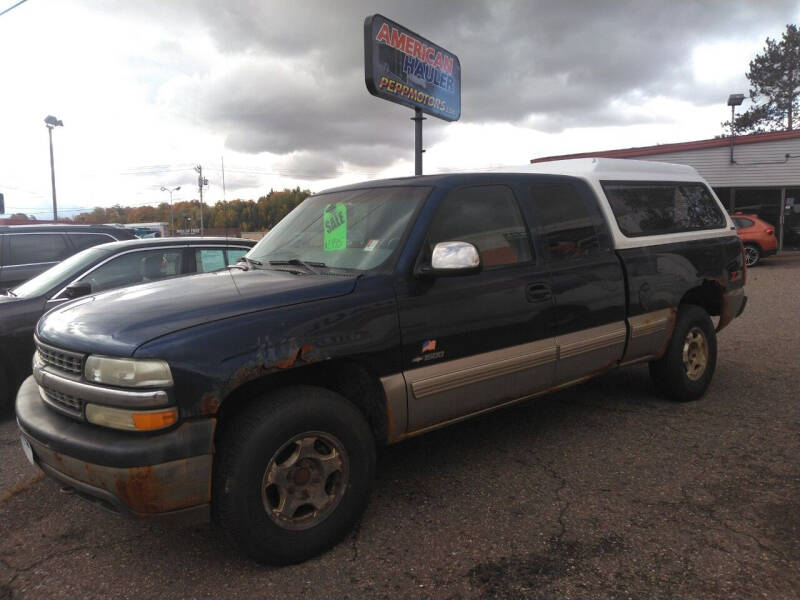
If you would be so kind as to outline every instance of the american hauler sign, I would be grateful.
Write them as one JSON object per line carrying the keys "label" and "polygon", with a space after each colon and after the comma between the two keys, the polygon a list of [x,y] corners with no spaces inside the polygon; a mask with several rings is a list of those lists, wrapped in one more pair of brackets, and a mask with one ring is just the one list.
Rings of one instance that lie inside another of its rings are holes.
{"label": "american hauler sign", "polygon": [[459,120],[461,112],[461,75],[460,62],[455,55],[383,16],[377,14],[366,18],[364,26],[365,44],[365,77],[367,89],[375,96],[413,108],[418,108],[428,114],[449,121]]}

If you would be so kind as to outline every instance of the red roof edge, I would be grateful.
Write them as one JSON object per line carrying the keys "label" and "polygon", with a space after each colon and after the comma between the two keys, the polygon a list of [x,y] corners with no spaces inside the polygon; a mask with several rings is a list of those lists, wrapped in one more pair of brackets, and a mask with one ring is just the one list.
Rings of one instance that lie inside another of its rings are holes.
{"label": "red roof edge", "polygon": [[[592,157],[619,158],[630,158],[675,152],[730,146],[730,137],[711,139],[651,146],[560,155],[530,159],[532,163]],[[736,136],[734,144],[739,145],[791,139],[800,137],[800,130],[781,131]]]}

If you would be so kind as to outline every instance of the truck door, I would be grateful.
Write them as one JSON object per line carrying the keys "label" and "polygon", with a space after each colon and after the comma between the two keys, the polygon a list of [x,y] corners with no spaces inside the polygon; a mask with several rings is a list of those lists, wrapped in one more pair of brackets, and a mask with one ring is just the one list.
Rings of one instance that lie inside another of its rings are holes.
{"label": "truck door", "polygon": [[406,273],[396,283],[403,350],[403,365],[408,397],[408,430],[414,431],[468,415],[547,388],[552,383],[556,354],[552,328],[552,301],[547,269],[533,248],[527,227],[512,189],[504,185],[483,185],[456,188],[442,199],[428,229],[417,263],[429,265],[432,248],[439,242],[452,241],[470,242],[477,247],[482,261],[481,273],[423,280]]}
{"label": "truck door", "polygon": [[577,180],[563,182],[537,183],[531,186],[525,203],[537,225],[537,232],[542,237],[546,261],[550,269],[555,308],[555,333],[559,350],[555,376],[555,385],[577,380],[613,365],[622,358],[627,337],[624,275],[621,264],[612,247],[610,234],[598,206],[595,195],[586,184]]}

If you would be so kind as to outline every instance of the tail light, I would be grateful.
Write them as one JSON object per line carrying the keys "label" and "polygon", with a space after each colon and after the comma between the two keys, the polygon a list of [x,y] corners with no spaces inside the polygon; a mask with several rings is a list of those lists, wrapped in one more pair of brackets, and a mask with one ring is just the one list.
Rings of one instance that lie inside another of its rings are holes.
{"label": "tail light", "polygon": [[774,235],[774,228],[769,228],[764,232],[768,235]]}

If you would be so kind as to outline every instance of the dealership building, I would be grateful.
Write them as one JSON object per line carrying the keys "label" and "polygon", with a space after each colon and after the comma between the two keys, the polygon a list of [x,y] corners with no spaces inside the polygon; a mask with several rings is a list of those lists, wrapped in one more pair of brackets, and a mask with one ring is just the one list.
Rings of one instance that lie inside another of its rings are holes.
{"label": "dealership building", "polygon": [[780,249],[800,249],[800,131],[783,131],[739,136],[735,136],[732,145],[729,137],[635,148],[600,151],[531,159],[533,163],[555,160],[590,157],[603,157],[658,161],[691,165],[706,179],[730,213],[753,214],[775,226]]}

